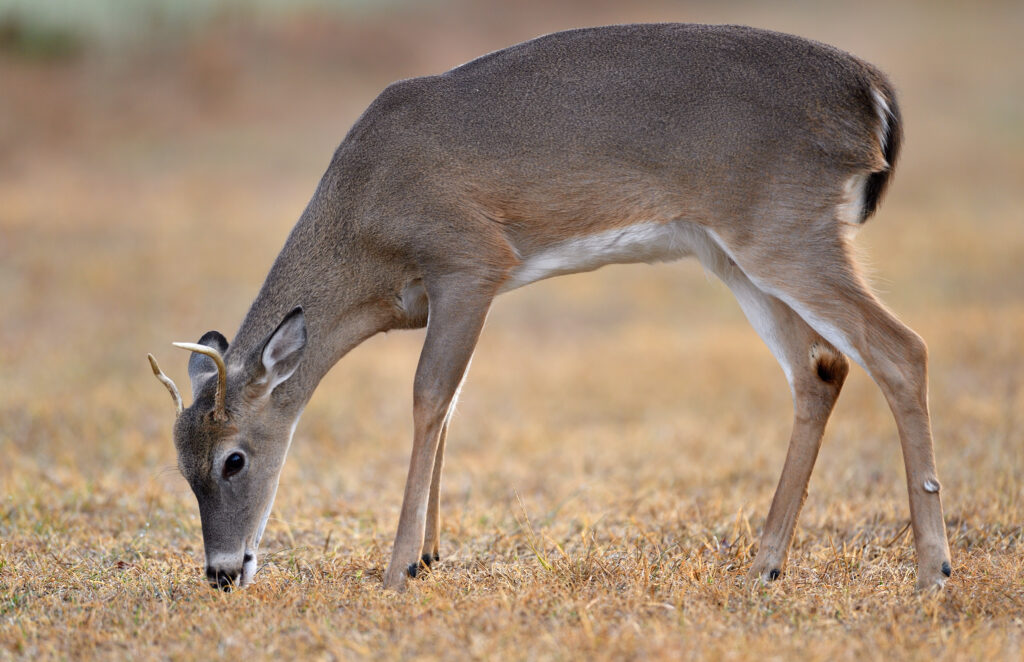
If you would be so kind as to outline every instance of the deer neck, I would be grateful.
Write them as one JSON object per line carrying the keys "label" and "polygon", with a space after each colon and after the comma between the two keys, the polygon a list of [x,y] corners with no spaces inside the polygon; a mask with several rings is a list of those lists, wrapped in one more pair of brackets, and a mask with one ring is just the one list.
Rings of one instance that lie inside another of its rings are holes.
{"label": "deer neck", "polygon": [[325,216],[312,203],[293,230],[231,343],[225,358],[229,368],[245,365],[261,352],[263,342],[274,330],[284,315],[297,306],[302,306],[306,319],[308,339],[302,362],[294,375],[274,391],[275,404],[297,416],[308,401],[319,382],[335,363],[356,346],[376,333],[395,328],[393,297],[389,297],[383,284],[390,281],[386,272],[349,247],[356,243],[346,236],[344,224]]}

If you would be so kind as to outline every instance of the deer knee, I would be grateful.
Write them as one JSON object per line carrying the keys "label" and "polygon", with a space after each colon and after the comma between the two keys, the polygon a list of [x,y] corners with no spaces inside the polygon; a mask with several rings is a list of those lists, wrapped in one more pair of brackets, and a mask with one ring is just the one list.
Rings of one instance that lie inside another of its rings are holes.
{"label": "deer knee", "polygon": [[422,380],[418,379],[414,385],[413,406],[414,419],[417,425],[440,426],[448,415],[450,409],[457,396],[458,384],[453,386],[445,382]]}
{"label": "deer knee", "polygon": [[445,397],[441,393],[434,391],[418,391],[414,393],[413,406],[414,420],[426,422],[442,422],[447,412],[450,401],[450,397]]}

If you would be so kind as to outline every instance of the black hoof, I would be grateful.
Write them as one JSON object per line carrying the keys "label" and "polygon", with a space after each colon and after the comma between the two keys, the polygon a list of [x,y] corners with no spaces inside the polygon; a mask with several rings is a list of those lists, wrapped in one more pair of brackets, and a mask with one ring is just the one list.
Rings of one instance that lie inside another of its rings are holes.
{"label": "black hoof", "polygon": [[768,574],[769,581],[775,581],[780,577],[781,573],[779,569],[771,569]]}
{"label": "black hoof", "polygon": [[944,561],[941,567],[941,573],[947,577],[947,578],[951,576],[951,567],[949,561]]}
{"label": "black hoof", "polygon": [[418,562],[409,565],[407,569],[407,574],[414,579],[417,575],[419,570],[419,563]]}
{"label": "black hoof", "polygon": [[422,562],[425,566],[429,567],[435,562],[439,561],[439,556],[436,554],[424,553],[421,558]]}

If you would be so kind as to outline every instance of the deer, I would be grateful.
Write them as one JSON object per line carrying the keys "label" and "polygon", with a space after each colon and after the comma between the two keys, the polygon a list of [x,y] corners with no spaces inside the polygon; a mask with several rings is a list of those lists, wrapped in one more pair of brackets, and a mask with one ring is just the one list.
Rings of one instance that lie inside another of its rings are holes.
{"label": "deer", "polygon": [[152,370],[171,393],[177,412],[173,433],[178,463],[198,502],[209,585],[222,590],[248,586],[257,570],[257,553],[277,491],[281,470],[300,416],[318,384],[335,363],[366,339],[385,330],[427,328],[413,383],[413,444],[392,553],[382,579],[385,589],[404,591],[408,580],[440,560],[440,491],[446,440],[454,406],[490,308],[498,295],[540,280],[621,263],[659,263],[693,256],[731,290],[745,315],[780,365],[791,390],[794,413],[788,449],[748,578],[765,583],[781,578],[825,427],[853,361],[880,387],[894,417],[904,459],[919,590],[941,589],[952,573],[927,403],[927,344],[876,298],[851,251],[853,235],[876,212],[892,178],[904,132],[893,84],[881,70],[837,48],[804,38],[750,27],[683,24],[634,24],[560,31],[484,55],[445,73],[393,82],[372,102],[344,137],[231,342],[215,330],[179,347],[191,352],[187,367],[194,401],[185,409],[178,389],[149,354]]}

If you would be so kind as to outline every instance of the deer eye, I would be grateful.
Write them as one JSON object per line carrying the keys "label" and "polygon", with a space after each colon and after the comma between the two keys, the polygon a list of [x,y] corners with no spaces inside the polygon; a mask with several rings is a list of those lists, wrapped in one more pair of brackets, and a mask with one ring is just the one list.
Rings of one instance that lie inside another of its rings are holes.
{"label": "deer eye", "polygon": [[225,461],[223,469],[223,477],[228,478],[240,472],[245,467],[245,457],[242,453],[235,452],[228,456],[228,457]]}

